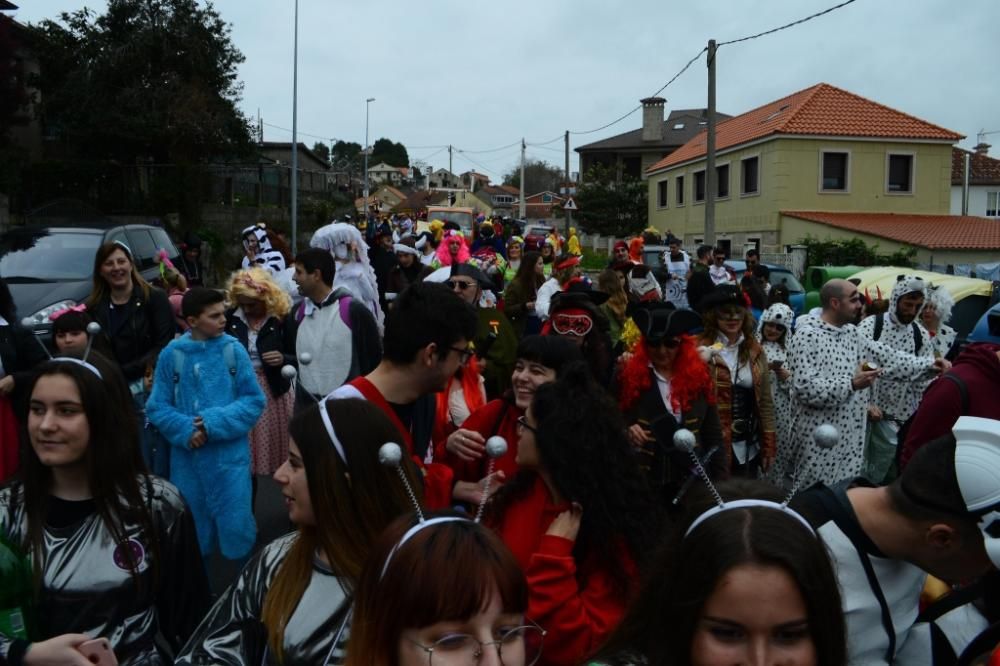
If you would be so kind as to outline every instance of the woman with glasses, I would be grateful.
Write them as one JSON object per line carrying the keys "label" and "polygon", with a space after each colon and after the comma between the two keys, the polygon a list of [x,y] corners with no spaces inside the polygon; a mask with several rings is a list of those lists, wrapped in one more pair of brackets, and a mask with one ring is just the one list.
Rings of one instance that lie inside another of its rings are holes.
{"label": "woman with glasses", "polygon": [[696,452],[711,476],[717,478],[725,475],[724,441],[711,380],[705,364],[699,356],[695,341],[689,332],[701,326],[701,317],[689,310],[677,310],[671,303],[654,302],[635,308],[632,317],[641,335],[634,346],[632,355],[624,364],[618,376],[617,393],[620,407],[628,425],[627,436],[655,496],[668,509],[678,506],[693,481],[690,455],[673,447],[673,434],[683,427],[696,435]]}
{"label": "woman with glasses", "polygon": [[660,526],[659,513],[625,435],[625,425],[615,402],[595,383],[584,363],[573,363],[557,381],[539,386],[525,415],[519,419],[520,435],[516,457],[520,472],[493,496],[487,509],[488,520],[517,559],[528,580],[528,616],[548,631],[542,664],[576,664],[589,656],[616,626],[636,588],[641,565],[654,544]]}
{"label": "woman with glasses", "polygon": [[266,407],[249,435],[254,491],[258,475],[272,475],[288,457],[288,422],[293,409],[294,397],[290,381],[281,375],[282,366],[295,363],[295,339],[296,331],[293,321],[286,319],[292,305],[290,297],[273,279],[267,270],[258,267],[234,272],[226,286],[227,301],[231,307],[226,312],[226,331],[241,342],[251,358],[257,380],[267,400]]}
{"label": "woman with glasses", "polygon": [[756,478],[760,472],[768,471],[774,461],[777,447],[775,422],[768,358],[755,335],[755,321],[739,288],[721,284],[700,303],[704,321],[704,330],[699,341],[707,351],[709,368],[725,440],[723,455],[728,470],[734,475]]}
{"label": "woman with glasses", "polygon": [[456,480],[477,484],[488,472],[488,460],[485,455],[485,442],[492,436],[502,436],[508,443],[507,452],[493,463],[500,480],[513,478],[518,469],[516,460],[518,434],[517,419],[523,416],[539,386],[556,380],[562,370],[572,362],[583,360],[578,346],[560,337],[532,335],[521,340],[517,350],[517,357],[511,378],[512,388],[500,398],[491,401],[471,414],[459,428],[450,434],[434,456],[454,469]]}
{"label": "woman with glasses", "polygon": [[380,538],[365,568],[355,598],[352,632],[346,663],[351,666],[467,666],[497,664],[504,666],[532,666],[539,664],[547,634],[530,616],[527,584],[518,563],[498,537],[483,526],[455,514],[441,513],[397,520]]}
{"label": "woman with glasses", "polygon": [[400,438],[396,428],[374,403],[358,399],[320,401],[295,415],[290,424],[289,457],[273,475],[281,490],[289,518],[297,529],[265,546],[245,567],[236,581],[220,597],[176,659],[176,664],[193,666],[204,664],[236,666],[277,664],[321,666],[343,663],[348,635],[354,636],[350,607],[365,563],[371,560],[372,546],[386,527],[412,507],[408,493],[396,473],[405,474],[420,500],[417,470],[404,457],[398,470],[381,465],[377,456],[380,445]]}

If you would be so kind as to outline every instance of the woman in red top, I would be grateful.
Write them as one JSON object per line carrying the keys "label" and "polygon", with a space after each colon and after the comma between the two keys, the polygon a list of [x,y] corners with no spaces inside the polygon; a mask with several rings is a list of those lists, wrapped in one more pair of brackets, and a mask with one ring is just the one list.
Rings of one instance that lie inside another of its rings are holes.
{"label": "woman in red top", "polygon": [[624,422],[613,400],[595,383],[584,363],[573,363],[557,381],[539,386],[525,415],[518,422],[521,431],[516,460],[522,471],[496,494],[489,505],[490,521],[525,571],[529,588],[528,615],[547,631],[546,646],[540,664],[578,664],[590,655],[617,625],[638,582],[638,571],[660,528],[659,513],[625,435]]}
{"label": "woman in red top", "polygon": [[505,478],[512,478],[518,469],[515,460],[517,449],[517,421],[529,406],[538,386],[555,380],[563,367],[574,361],[582,360],[579,347],[560,337],[534,335],[525,337],[518,346],[511,390],[501,398],[491,401],[472,413],[455,432],[451,433],[436,452],[434,457],[452,468],[458,481],[478,482],[487,475],[488,460],[485,456],[485,441],[496,434],[508,441],[507,453],[495,461],[495,468]]}

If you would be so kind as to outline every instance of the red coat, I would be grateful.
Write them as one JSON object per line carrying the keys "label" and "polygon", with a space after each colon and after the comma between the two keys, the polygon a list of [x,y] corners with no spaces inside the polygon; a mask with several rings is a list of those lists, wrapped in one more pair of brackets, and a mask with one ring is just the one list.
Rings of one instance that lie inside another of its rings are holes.
{"label": "red coat", "polygon": [[[572,553],[574,542],[563,538],[544,534],[552,521],[562,512],[570,508],[568,503],[555,504],[551,500],[547,487],[537,475],[530,494],[508,507],[500,523],[494,527],[520,564],[526,575],[529,589],[528,617],[547,631],[539,665],[544,666],[576,666],[601,646],[622,619],[628,602],[627,596],[617,591],[610,573],[599,569],[591,560],[578,565]],[[633,579],[637,579],[637,567],[626,549],[622,547],[620,561],[622,569]]]}
{"label": "red coat", "polygon": [[[508,442],[507,453],[495,462],[495,471],[503,471],[507,480],[511,480],[518,469],[516,460],[518,437],[517,420],[523,413],[517,406],[503,399],[498,399],[489,402],[471,414],[462,425],[462,429],[476,431],[486,439],[497,434]],[[447,451],[444,440],[435,449],[435,459],[447,465],[453,470],[455,481],[478,482],[487,475],[488,460],[485,456],[477,461],[466,462],[460,459]]]}

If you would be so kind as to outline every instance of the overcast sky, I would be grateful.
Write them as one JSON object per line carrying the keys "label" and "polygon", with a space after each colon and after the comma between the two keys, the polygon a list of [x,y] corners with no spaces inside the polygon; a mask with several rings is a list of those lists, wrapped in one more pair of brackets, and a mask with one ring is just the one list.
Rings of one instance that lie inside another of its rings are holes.
{"label": "overcast sky", "polygon": [[[840,0],[517,0],[428,0],[424,2],[299,0],[298,140],[307,143],[334,138],[365,143],[365,99],[371,96],[370,141],[385,137],[405,143],[412,161],[423,160],[435,168],[448,166],[447,143],[455,146],[454,171],[475,169],[497,180],[519,160],[519,146],[481,153],[526,139],[539,144],[559,137],[558,141],[529,149],[528,156],[564,165],[562,133],[592,130],[620,117],[658,89],[713,38],[721,42],[768,30],[837,4]],[[735,115],[819,82],[827,82],[966,135],[960,146],[973,147],[978,131],[1000,130],[1000,87],[995,76],[1000,57],[1000,3],[996,0],[856,0],[853,4],[784,31],[720,49],[717,62],[717,110]],[[260,113],[265,123],[285,128],[292,126],[293,0],[217,0],[215,7],[232,26],[232,39],[247,58],[239,73],[245,85],[242,106],[248,117]],[[707,104],[705,56],[662,93],[669,109],[702,107]],[[103,11],[104,0],[16,0],[18,21],[33,22],[86,6]],[[640,127],[639,111],[612,127],[587,135],[571,135],[571,148]],[[265,140],[289,141],[292,133],[265,125]],[[985,139],[1000,148],[1000,132]],[[576,153],[571,151],[571,169],[576,170]]]}

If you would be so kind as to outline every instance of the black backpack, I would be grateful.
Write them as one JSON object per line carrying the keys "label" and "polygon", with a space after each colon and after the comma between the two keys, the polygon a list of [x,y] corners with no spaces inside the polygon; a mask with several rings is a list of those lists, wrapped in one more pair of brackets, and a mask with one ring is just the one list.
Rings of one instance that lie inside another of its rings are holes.
{"label": "black backpack", "polygon": [[[911,324],[914,340],[915,347],[914,354],[919,354],[922,347],[923,340],[919,325],[914,320]],[[878,313],[876,317],[873,334],[873,340],[876,341],[880,340],[884,325],[885,313]]]}

